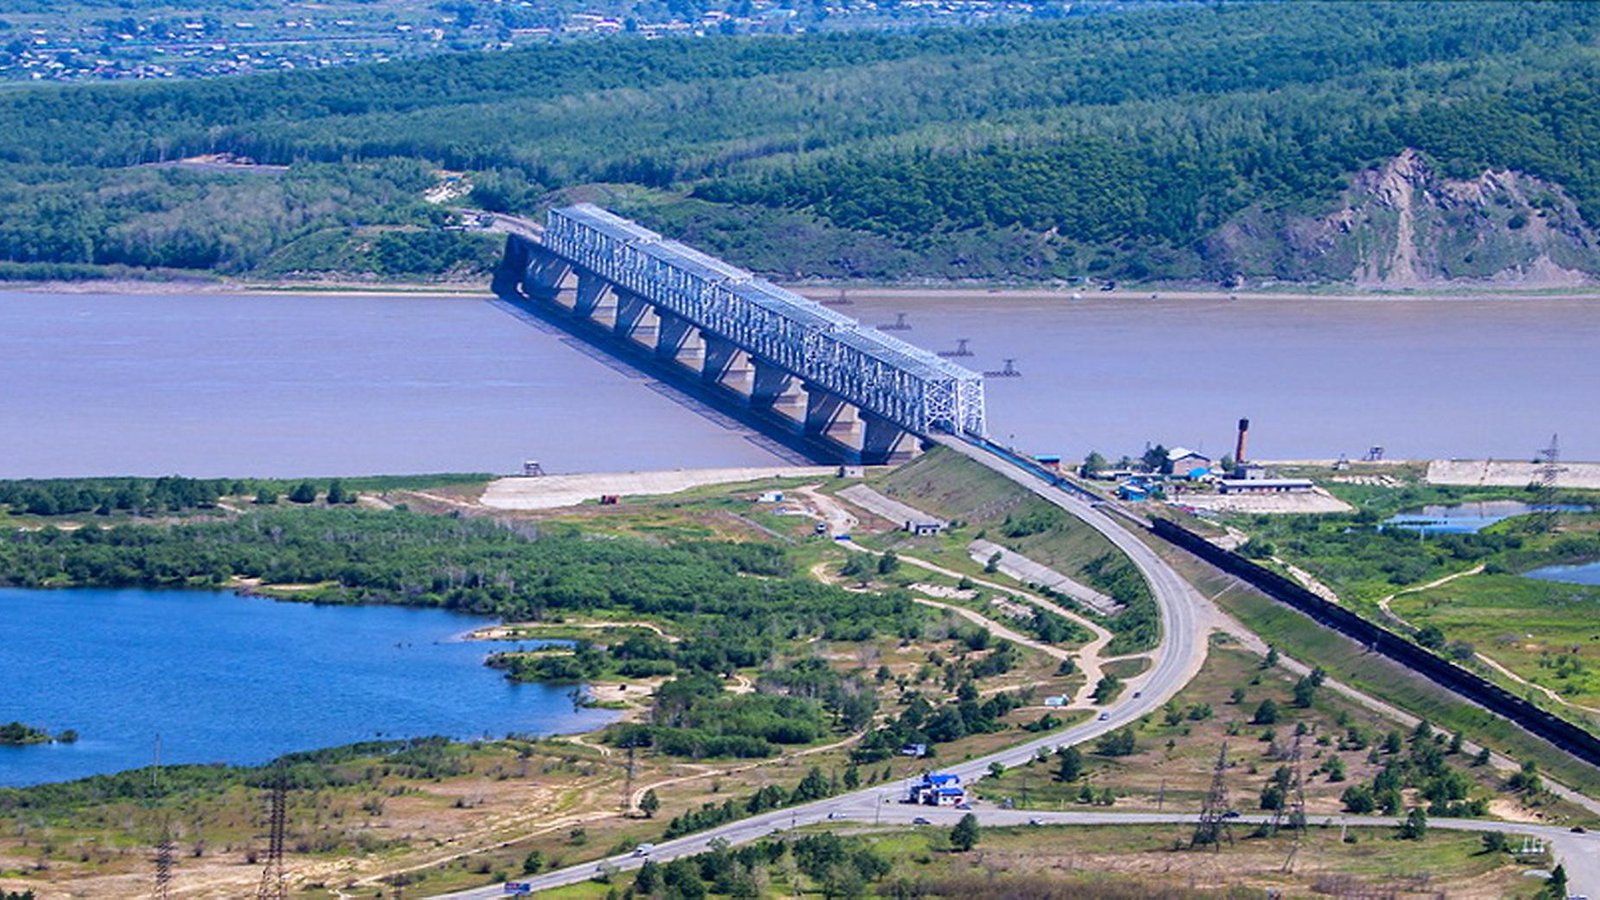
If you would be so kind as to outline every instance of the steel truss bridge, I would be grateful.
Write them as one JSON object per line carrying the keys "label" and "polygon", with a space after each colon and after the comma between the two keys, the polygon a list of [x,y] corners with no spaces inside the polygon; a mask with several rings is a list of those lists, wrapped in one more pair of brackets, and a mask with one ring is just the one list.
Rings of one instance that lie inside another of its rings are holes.
{"label": "steel truss bridge", "polygon": [[505,263],[528,297],[556,305],[636,343],[652,347],[657,358],[697,370],[703,383],[736,391],[754,410],[786,415],[803,433],[837,443],[846,455],[877,463],[910,455],[909,438],[945,433],[985,436],[983,379],[979,374],[874,329],[745,271],[598,207],[582,204],[550,211],[541,239],[510,235]]}

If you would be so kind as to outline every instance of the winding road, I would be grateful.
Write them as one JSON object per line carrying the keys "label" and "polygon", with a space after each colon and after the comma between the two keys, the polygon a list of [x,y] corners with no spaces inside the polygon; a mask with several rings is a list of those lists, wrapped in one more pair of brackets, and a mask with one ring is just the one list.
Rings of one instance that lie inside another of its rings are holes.
{"label": "winding road", "polygon": [[[987,775],[992,762],[1013,767],[1059,747],[1091,741],[1160,708],[1201,670],[1211,629],[1222,624],[1205,600],[1147,545],[1094,504],[1064,492],[1023,469],[955,438],[938,438],[942,444],[999,473],[1088,524],[1126,554],[1148,581],[1161,616],[1162,640],[1153,654],[1155,664],[1143,678],[1138,692],[1108,707],[1101,717],[1002,751],[943,768],[969,784]],[[709,830],[656,845],[648,856],[620,855],[522,879],[535,892],[588,880],[601,872],[634,870],[647,859],[666,860],[705,852],[715,840],[738,846],[778,832],[834,820],[864,823],[908,825],[919,816],[940,827],[951,827],[963,812],[894,803],[909,787],[902,782],[883,784],[796,807],[764,813]],[[1600,894],[1600,835],[1574,833],[1558,827],[1496,821],[1431,818],[1430,827],[1448,830],[1495,831],[1544,839],[1566,868],[1573,894]],[[1044,824],[1078,825],[1193,824],[1196,815],[1098,811],[1051,812],[1002,810],[981,803],[972,810],[985,825],[1025,825],[1032,819]],[[492,885],[445,895],[456,900],[481,900],[505,896],[504,885]],[[1337,816],[1322,820],[1328,825],[1394,826],[1397,820],[1373,817]],[[1261,817],[1241,816],[1236,822],[1254,823]]]}
{"label": "winding road", "polygon": [[[1149,583],[1160,613],[1163,635],[1150,671],[1142,677],[1140,690],[1107,708],[1100,718],[991,754],[943,768],[969,784],[988,774],[991,762],[1013,767],[1058,747],[1091,741],[1158,709],[1196,675],[1204,661],[1211,622],[1203,619],[1204,600],[1163,560],[1128,530],[1090,503],[1067,494],[1026,471],[957,439],[940,439],[946,446],[996,471],[1088,524],[1126,554]],[[824,821],[830,818],[909,820],[919,808],[884,803],[885,798],[904,789],[878,785],[802,806],[765,813],[655,846],[652,858],[667,859],[703,852],[714,839],[737,845],[753,841],[781,829]],[[562,869],[525,880],[537,891],[588,879],[603,867],[622,870],[642,865],[643,858],[625,855]],[[504,896],[503,886],[493,885],[443,896],[463,900]],[[986,820],[1000,811],[985,811]]]}

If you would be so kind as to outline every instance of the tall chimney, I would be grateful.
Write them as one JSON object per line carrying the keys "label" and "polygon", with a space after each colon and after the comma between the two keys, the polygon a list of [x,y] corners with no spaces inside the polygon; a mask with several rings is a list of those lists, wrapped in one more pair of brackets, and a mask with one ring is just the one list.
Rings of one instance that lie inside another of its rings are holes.
{"label": "tall chimney", "polygon": [[1238,434],[1234,457],[1236,465],[1242,465],[1246,460],[1247,441],[1249,424],[1249,418],[1240,418],[1238,424]]}

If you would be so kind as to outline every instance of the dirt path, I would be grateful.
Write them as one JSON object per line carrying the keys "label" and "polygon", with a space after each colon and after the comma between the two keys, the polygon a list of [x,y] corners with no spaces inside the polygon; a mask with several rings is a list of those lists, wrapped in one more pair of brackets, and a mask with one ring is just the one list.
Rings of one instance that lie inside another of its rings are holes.
{"label": "dirt path", "polygon": [[817,485],[808,485],[798,489],[796,493],[802,494],[814,504],[822,521],[826,522],[831,536],[852,534],[861,521],[843,505],[833,498],[819,491]]}
{"label": "dirt path", "polygon": [[[1087,680],[1074,699],[1071,708],[1088,708],[1094,687],[1103,675],[1101,653],[1114,637],[1111,632],[1092,620],[1040,596],[984,579],[975,578],[917,557],[897,554],[900,561],[957,580],[966,577],[975,585],[997,591],[1061,616],[1089,631],[1093,637],[1074,653],[1024,637],[1013,630],[966,608],[937,601],[914,598],[921,604],[949,609],[987,628],[998,636],[1041,651],[1056,659],[1073,659],[1078,670],[1084,674]],[[837,581],[827,571],[827,563],[819,563],[810,569],[813,576],[826,583]],[[851,550],[878,556],[883,554],[850,541],[840,544]]]}
{"label": "dirt path", "polygon": [[[1600,709],[1569,701],[1551,689],[1530,681],[1480,650],[1474,648],[1475,658],[1513,682],[1541,693],[1551,701],[1565,707],[1591,714],[1600,714]],[[1410,587],[1384,597],[1378,601],[1378,606],[1386,617],[1406,628],[1414,629],[1417,627],[1393,611],[1390,605],[1393,600],[1400,596],[1432,589],[1462,578],[1482,573],[1486,569],[1482,563],[1469,569],[1439,578],[1425,584]]]}
{"label": "dirt path", "polygon": [[1427,583],[1406,588],[1381,598],[1377,604],[1385,616],[1407,628],[1416,627],[1393,612],[1390,607],[1391,601],[1401,595],[1414,593],[1438,587],[1464,577],[1479,574],[1485,570],[1485,564],[1479,564],[1469,569],[1439,578]]}
{"label": "dirt path", "polygon": [[[536,622],[511,622],[476,629],[468,634],[468,639],[479,640],[515,640],[513,629],[550,627],[592,629],[635,628],[649,630],[669,642],[678,642],[680,638],[669,633],[657,624],[645,621],[619,621],[617,622],[568,622],[558,623]],[[525,638],[531,640],[537,638]]]}
{"label": "dirt path", "polygon": [[775,760],[761,760],[738,766],[719,768],[699,765],[704,771],[689,775],[675,777],[651,783],[636,789],[630,798],[630,809],[637,809],[647,791],[674,784],[679,784],[714,776],[735,774],[771,764],[826,752],[848,746],[861,739],[867,732],[863,731],[830,744],[810,748],[781,756]]}

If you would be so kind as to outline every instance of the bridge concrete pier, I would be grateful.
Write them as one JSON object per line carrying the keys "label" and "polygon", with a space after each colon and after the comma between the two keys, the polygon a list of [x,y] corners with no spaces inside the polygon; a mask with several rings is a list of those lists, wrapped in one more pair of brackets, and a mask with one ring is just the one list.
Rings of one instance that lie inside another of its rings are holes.
{"label": "bridge concrete pier", "polygon": [[611,283],[595,275],[580,270],[577,275],[576,290],[573,312],[581,318],[589,319],[610,327],[615,324],[618,299]]}
{"label": "bridge concrete pier", "polygon": [[705,353],[700,376],[709,385],[721,385],[747,397],[753,394],[754,368],[750,355],[732,341],[710,333],[703,333]]}
{"label": "bridge concrete pier", "polygon": [[[559,256],[535,250],[527,253],[525,262],[521,263],[520,280],[525,290],[532,296],[552,301],[574,273],[572,264]],[[523,248],[530,246],[525,242],[519,242]],[[508,241],[508,247],[515,242]]]}
{"label": "bridge concrete pier", "polygon": [[867,411],[863,410],[860,415],[865,425],[861,440],[861,454],[863,462],[875,464],[897,464],[909,461],[921,453],[921,440],[890,420]]}
{"label": "bridge concrete pier", "polygon": [[613,331],[617,336],[649,346],[654,345],[657,329],[657,316],[652,305],[644,298],[631,292],[619,289],[614,291],[617,299],[612,326]]}
{"label": "bridge concrete pier", "polygon": [[752,409],[759,411],[770,411],[797,424],[804,422],[805,394],[797,379],[789,371],[755,357],[753,361],[753,374],[749,400]]}
{"label": "bridge concrete pier", "polygon": [[838,395],[818,386],[806,385],[806,406],[803,426],[806,434],[829,439],[853,450],[859,450],[862,424],[858,408]]}

